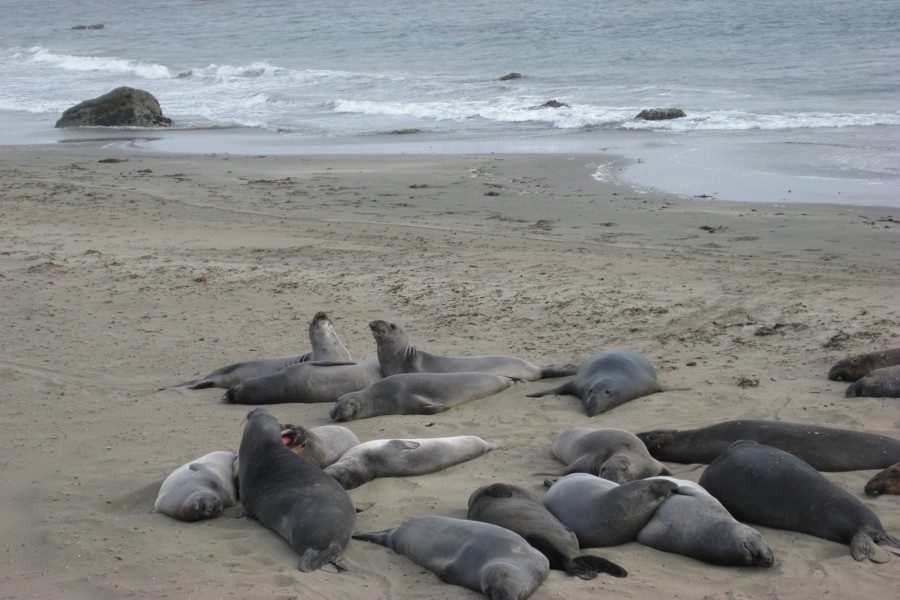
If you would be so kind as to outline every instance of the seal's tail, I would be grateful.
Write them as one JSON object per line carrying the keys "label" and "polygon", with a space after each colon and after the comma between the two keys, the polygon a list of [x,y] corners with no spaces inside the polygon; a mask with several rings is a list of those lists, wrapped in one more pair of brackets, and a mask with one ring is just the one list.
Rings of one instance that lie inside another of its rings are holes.
{"label": "seal's tail", "polygon": [[569,364],[551,364],[549,365],[541,366],[541,379],[561,377],[574,375],[578,372],[579,365]]}
{"label": "seal's tail", "polygon": [[627,577],[627,571],[619,565],[601,557],[590,555],[582,555],[574,558],[567,564],[565,570],[569,575],[573,575],[585,580],[594,579],[599,573],[606,573],[616,577]]}

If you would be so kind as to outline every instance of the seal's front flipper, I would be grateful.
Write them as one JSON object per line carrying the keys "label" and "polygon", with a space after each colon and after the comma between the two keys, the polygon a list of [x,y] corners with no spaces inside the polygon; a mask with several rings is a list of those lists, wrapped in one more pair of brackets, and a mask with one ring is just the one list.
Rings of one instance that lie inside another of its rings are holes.
{"label": "seal's front flipper", "polygon": [[566,568],[567,573],[586,580],[593,579],[600,573],[606,573],[619,578],[627,577],[627,571],[619,565],[601,557],[590,555],[583,555],[574,558]]}

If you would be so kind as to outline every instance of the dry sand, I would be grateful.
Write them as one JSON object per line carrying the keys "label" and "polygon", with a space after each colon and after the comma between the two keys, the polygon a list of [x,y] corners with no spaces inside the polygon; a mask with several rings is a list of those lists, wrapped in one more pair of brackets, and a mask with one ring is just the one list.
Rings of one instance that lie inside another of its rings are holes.
{"label": "dry sand", "polygon": [[[360,439],[473,434],[499,442],[500,448],[474,461],[429,476],[374,481],[350,492],[361,511],[357,531],[381,529],[418,515],[464,516],[468,495],[481,484],[503,481],[541,490],[539,473],[559,466],[549,450],[552,437],[567,427],[687,428],[739,417],[806,422],[898,436],[900,405],[896,399],[844,399],[844,385],[825,379],[829,365],[850,353],[900,346],[900,210],[884,208],[751,204],[643,193],[591,179],[598,165],[615,159],[604,155],[373,156],[305,157],[163,156],[83,144],[0,148],[0,271],[2,450],[0,598],[479,598],[475,593],[448,584],[385,548],[353,540],[345,552],[350,571],[299,573],[296,554],[282,540],[250,519],[222,518],[190,525],[150,512],[157,487],[176,466],[213,450],[237,448],[247,407],[219,404],[220,390],[156,390],[235,361],[307,351],[307,322],[318,309],[328,312],[354,357],[375,355],[367,323],[378,318],[403,323],[418,347],[440,354],[514,354],[535,363],[576,362],[601,349],[626,346],[647,355],[668,386],[691,389],[643,397],[595,418],[586,417],[576,397],[525,397],[558,381],[521,383],[498,395],[433,416],[383,416],[349,423]],[[854,562],[846,546],[797,533],[760,528],[776,556],[769,570],[718,567],[634,544],[592,551],[625,566],[630,576],[583,581],[554,571],[533,598],[796,598],[895,597],[900,587],[899,556],[886,565]],[[861,488],[874,471],[827,474],[872,508],[892,534],[900,536],[900,497],[867,498]],[[327,405],[270,406],[279,420],[316,426],[330,423]],[[703,468],[674,464],[676,475],[696,481]]]}

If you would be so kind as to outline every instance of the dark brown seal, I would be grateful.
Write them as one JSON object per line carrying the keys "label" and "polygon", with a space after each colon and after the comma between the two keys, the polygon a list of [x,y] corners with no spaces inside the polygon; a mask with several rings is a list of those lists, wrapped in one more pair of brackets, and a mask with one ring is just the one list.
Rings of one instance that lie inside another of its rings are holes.
{"label": "dark brown seal", "polygon": [[900,462],[899,462],[881,471],[871,478],[866,484],[864,490],[866,494],[874,496],[884,494],[900,495]]}
{"label": "dark brown seal", "polygon": [[827,379],[835,381],[846,381],[851,382],[856,381],[864,376],[869,372],[873,370],[890,366],[900,365],[900,347],[881,351],[860,354],[846,358],[836,363],[830,370]]}

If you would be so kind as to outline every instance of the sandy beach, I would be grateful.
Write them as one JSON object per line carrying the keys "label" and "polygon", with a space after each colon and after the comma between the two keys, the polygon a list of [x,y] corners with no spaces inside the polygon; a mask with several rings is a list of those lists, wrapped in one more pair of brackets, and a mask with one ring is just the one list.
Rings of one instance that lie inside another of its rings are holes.
{"label": "sandy beach", "polygon": [[[562,466],[549,451],[552,437],[568,427],[691,428],[737,418],[771,419],[825,425],[900,437],[900,404],[896,399],[844,399],[845,384],[826,380],[830,365],[850,354],[900,346],[900,208],[746,203],[641,191],[591,178],[598,168],[620,169],[616,157],[605,153],[437,156],[301,156],[167,155],[87,143],[0,147],[0,275],[2,450],[0,457],[0,598],[247,598],[358,599],[477,598],[481,595],[448,584],[389,549],[353,540],[346,549],[347,572],[298,573],[296,552],[253,519],[228,517],[190,524],[150,512],[161,482],[175,467],[213,450],[237,450],[248,407],[220,404],[221,390],[163,389],[236,361],[308,351],[307,324],[316,311],[326,311],[356,359],[376,354],[368,323],[379,318],[405,325],[415,346],[441,355],[512,354],[537,364],[577,362],[604,348],[628,347],[651,359],[663,384],[680,390],[646,396],[590,419],[575,397],[525,397],[560,381],[529,382],[433,416],[384,416],[347,423],[361,440],[473,435],[496,441],[500,448],[466,464],[426,476],[377,480],[349,492],[360,513],[357,531],[375,531],[423,514],[465,517],[468,494],[487,482],[515,483],[541,493],[542,473]],[[792,598],[893,597],[900,589],[899,555],[884,565],[854,562],[846,546],[798,533],[759,527],[776,557],[772,569],[726,568],[632,544],[589,551],[621,564],[630,575],[583,581],[554,570],[532,598]],[[900,497],[866,497],[862,487],[876,470],[826,474],[876,512],[889,532],[900,537]],[[313,427],[330,423],[327,404],[269,406],[279,420]],[[697,481],[703,466],[668,464],[678,477]]]}

